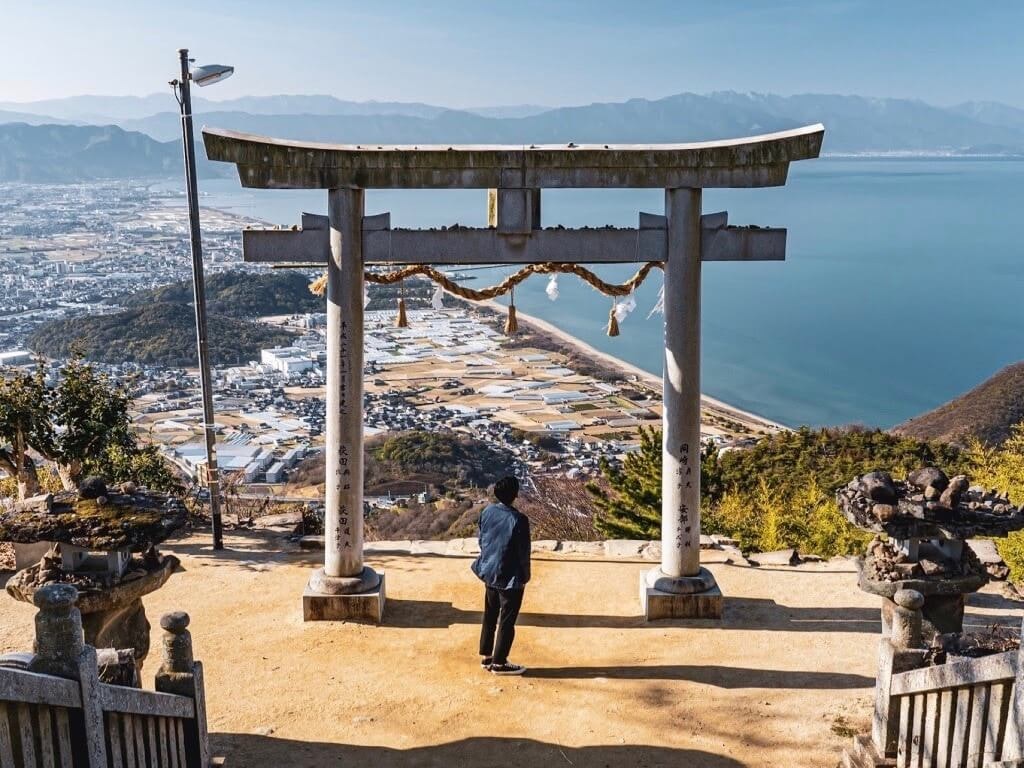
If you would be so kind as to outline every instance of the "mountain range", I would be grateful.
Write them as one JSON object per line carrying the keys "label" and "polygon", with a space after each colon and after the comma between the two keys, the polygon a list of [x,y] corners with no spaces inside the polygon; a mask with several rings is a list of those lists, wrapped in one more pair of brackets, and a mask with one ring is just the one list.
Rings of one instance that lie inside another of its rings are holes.
{"label": "mountain range", "polygon": [[[213,101],[197,98],[193,104],[197,123],[285,138],[360,143],[450,143],[677,142],[754,135],[820,122],[826,124],[825,153],[932,153],[1024,156],[1024,109],[995,102],[970,102],[952,107],[937,107],[918,100],[818,94],[789,96],[720,92],[703,95],[684,93],[656,100],[634,99],[622,102],[551,108],[529,104],[457,110],[415,102],[354,102],[321,95],[284,95]],[[159,176],[178,171],[180,163],[180,118],[170,93],[142,97],[82,96],[27,103],[0,102],[0,181],[75,181],[98,177]],[[201,162],[200,173],[223,175],[227,169]]]}

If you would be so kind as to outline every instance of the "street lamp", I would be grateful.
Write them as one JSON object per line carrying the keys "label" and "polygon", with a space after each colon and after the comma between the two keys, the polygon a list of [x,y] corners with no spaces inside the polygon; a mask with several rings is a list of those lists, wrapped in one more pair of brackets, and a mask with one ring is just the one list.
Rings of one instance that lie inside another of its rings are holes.
{"label": "street lamp", "polygon": [[226,79],[234,72],[233,67],[218,65],[201,66],[191,70],[188,49],[180,49],[180,78],[170,82],[180,107],[190,230],[190,240],[193,274],[196,329],[203,412],[203,426],[207,453],[206,478],[210,502],[213,533],[213,548],[218,551],[224,547],[219,492],[219,475],[216,458],[216,441],[208,344],[205,293],[194,140],[190,88],[192,81],[201,87]]}

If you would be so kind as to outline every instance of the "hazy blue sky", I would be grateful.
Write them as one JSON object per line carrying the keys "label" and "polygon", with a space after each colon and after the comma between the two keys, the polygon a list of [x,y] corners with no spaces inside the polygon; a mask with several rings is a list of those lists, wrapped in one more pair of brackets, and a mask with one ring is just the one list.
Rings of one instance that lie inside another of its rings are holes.
{"label": "hazy blue sky", "polygon": [[142,95],[160,91],[175,72],[177,47],[188,46],[200,62],[231,63],[238,69],[234,78],[202,93],[212,98],[281,93],[325,93],[348,99],[421,101],[458,107],[522,103],[557,105],[728,89],[779,93],[822,92],[918,98],[941,105],[986,98],[1024,106],[1024,2],[1012,0],[910,2],[898,0],[791,0],[787,2],[650,0],[539,1],[427,0],[405,2],[325,0],[0,0],[0,40],[5,60],[0,80],[0,100],[31,100],[87,93]]}

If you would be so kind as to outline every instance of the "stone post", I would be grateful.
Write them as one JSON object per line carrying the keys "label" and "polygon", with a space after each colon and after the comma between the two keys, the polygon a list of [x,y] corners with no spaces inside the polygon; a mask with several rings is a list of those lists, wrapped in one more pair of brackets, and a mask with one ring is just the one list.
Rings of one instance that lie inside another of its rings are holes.
{"label": "stone post", "polygon": [[191,633],[187,630],[191,619],[186,612],[172,612],[161,617],[160,624],[163,629],[161,663],[154,678],[156,691],[192,698],[195,706],[195,718],[185,724],[186,752],[199,758],[197,764],[203,766],[210,765],[210,756],[204,685],[202,665],[194,660]]}
{"label": "stone post", "polygon": [[645,574],[641,581],[641,600],[647,620],[663,618],[720,618],[722,609],[722,595],[711,573],[700,566],[700,436],[701,414],[700,392],[701,230],[700,225],[702,189],[666,189],[667,247],[664,283],[664,324],[662,515],[662,548],[661,565]]}
{"label": "stone post", "polygon": [[923,657],[922,619],[923,595],[915,590],[899,590],[894,594],[890,633],[880,639],[871,738],[878,755],[896,755],[899,728],[899,714],[891,694],[892,675],[918,667]]}
{"label": "stone post", "polygon": [[329,195],[330,254],[327,267],[326,312],[327,359],[325,453],[325,566],[313,573],[303,598],[304,620],[360,620],[378,623],[382,620],[384,600],[383,576],[363,564],[363,291],[362,224],[364,212],[364,191],[360,189],[331,189]]}
{"label": "stone post", "polygon": [[39,610],[35,618],[36,635],[33,649],[35,654],[29,664],[29,671],[78,680],[80,659],[85,648],[81,614],[76,605],[78,594],[76,588],[68,584],[54,583],[43,586],[34,592],[33,602]]}
{"label": "stone post", "polygon": [[194,683],[193,672],[194,662],[191,635],[187,628],[191,619],[186,612],[172,612],[163,616],[159,622],[163,630],[161,662],[155,677],[155,686],[157,691],[192,697],[194,693]]}

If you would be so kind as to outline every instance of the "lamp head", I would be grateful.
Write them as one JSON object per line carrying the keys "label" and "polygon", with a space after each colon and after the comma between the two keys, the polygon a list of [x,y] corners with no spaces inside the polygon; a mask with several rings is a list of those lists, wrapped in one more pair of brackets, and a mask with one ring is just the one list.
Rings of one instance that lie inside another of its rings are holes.
{"label": "lamp head", "polygon": [[203,87],[225,79],[231,76],[234,71],[234,67],[230,66],[212,64],[196,67],[192,70],[191,75],[192,81],[198,86]]}

